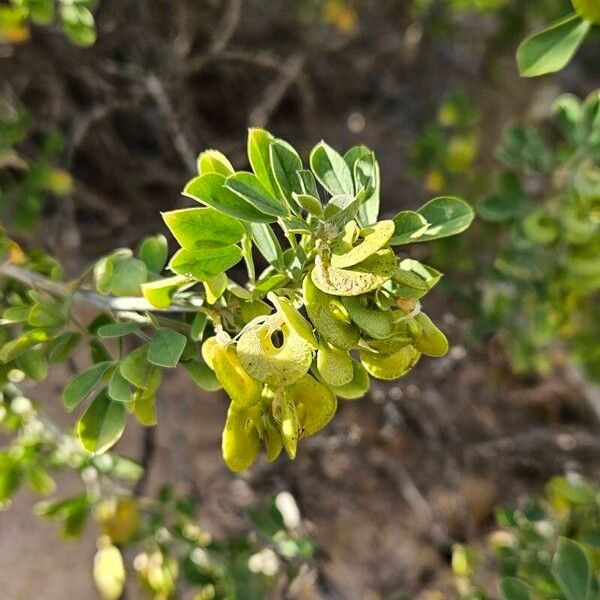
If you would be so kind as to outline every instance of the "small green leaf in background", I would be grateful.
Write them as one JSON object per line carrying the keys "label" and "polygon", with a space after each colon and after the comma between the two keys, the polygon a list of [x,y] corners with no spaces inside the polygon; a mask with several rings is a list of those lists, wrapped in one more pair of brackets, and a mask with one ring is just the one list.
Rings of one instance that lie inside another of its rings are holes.
{"label": "small green leaf in background", "polygon": [[589,562],[582,546],[575,541],[565,538],[560,538],[557,549],[552,561],[551,571],[563,592],[568,600],[588,600],[588,594],[591,584],[592,573]]}
{"label": "small green leaf in background", "polygon": [[500,584],[502,600],[532,600],[532,596],[528,587],[519,579],[512,577],[503,577]]}
{"label": "small green leaf in background", "polygon": [[272,228],[267,224],[251,224],[253,241],[256,246],[268,263],[281,271],[285,270],[285,267],[282,248]]}
{"label": "small green leaf in background", "polygon": [[270,151],[271,144],[274,140],[273,135],[267,131],[259,128],[250,128],[248,132],[247,148],[248,158],[253,171],[257,178],[274,197],[277,193],[278,186],[271,168]]}
{"label": "small green leaf in background", "polygon": [[212,244],[217,245],[228,245],[237,243],[242,239],[245,230],[239,221],[210,207],[204,208],[188,208],[162,213],[164,221],[180,245],[184,248],[191,250],[196,250],[202,247],[208,247]]}
{"label": "small green leaf in background", "polygon": [[234,245],[213,248],[207,248],[196,251],[181,249],[172,257],[169,266],[170,270],[179,275],[186,276],[190,276],[200,281],[208,279],[217,275],[229,269],[242,259],[242,251],[238,246]]}
{"label": "small green leaf in background", "polygon": [[148,361],[156,365],[169,368],[176,367],[185,347],[187,340],[186,336],[173,330],[166,328],[160,328],[152,339],[148,347],[147,357]]}
{"label": "small green leaf in background", "polygon": [[137,331],[143,326],[140,323],[124,322],[122,323],[113,323],[101,326],[97,331],[98,336],[102,338],[111,338],[120,337]]}
{"label": "small green leaf in background", "polygon": [[49,362],[52,363],[58,363],[66,361],[80,342],[82,338],[81,334],[74,332],[65,332],[50,342],[48,344],[46,348]]}
{"label": "small green leaf in background", "polygon": [[73,43],[83,47],[87,47],[93,44],[96,40],[96,34],[93,14],[88,8],[80,3],[69,2],[71,3],[61,3],[60,8],[61,24],[62,28],[67,36]]}
{"label": "small green leaf in background", "polygon": [[323,141],[322,141],[314,147],[310,155],[310,163],[312,171],[323,186],[332,196],[339,195],[345,195],[354,197],[355,193],[352,174],[348,165],[342,156],[336,151]]}
{"label": "small green leaf in background", "polygon": [[38,349],[29,349],[17,358],[17,365],[25,374],[28,377],[34,381],[39,382],[43,381],[46,377],[48,373],[48,362],[43,351]]}
{"label": "small green leaf in background", "polygon": [[126,420],[125,407],[124,403],[112,401],[109,397],[105,388],[94,399],[77,424],[77,433],[83,447],[88,453],[100,454],[106,451],[118,441],[124,430]]}
{"label": "small green leaf in background", "polygon": [[584,20],[574,14],[564,18],[545,29],[530,36],[523,41],[517,50],[517,63],[521,75],[527,77],[534,77],[558,71],[568,64],[586,36],[591,26],[591,22]]}
{"label": "small green leaf in background", "polygon": [[251,204],[257,209],[263,213],[279,217],[283,217],[287,215],[288,211],[284,205],[264,186],[255,174],[248,172],[239,172],[228,177],[224,186]]}
{"label": "small green leaf in background", "polygon": [[193,179],[186,185],[183,194],[206,205],[214,208],[224,214],[249,222],[272,222],[277,219],[271,215],[266,215],[244,199],[225,187],[226,177],[217,173],[207,173]]}
{"label": "small green leaf in background", "polygon": [[121,596],[123,592],[126,576],[125,568],[121,554],[118,548],[113,545],[106,545],[98,550],[94,558],[94,563],[93,572],[94,580],[100,594],[104,600],[118,600]]}
{"label": "small green leaf in background", "polygon": [[505,221],[516,217],[524,205],[528,201],[528,197],[522,187],[518,176],[514,173],[510,171],[501,172],[498,182],[498,194],[484,199],[478,208],[478,212],[482,218],[488,221],[497,222]]}
{"label": "small green leaf in background", "polygon": [[79,405],[93,390],[100,381],[106,372],[112,366],[111,362],[105,361],[94,365],[88,369],[79,374],[67,384],[63,391],[62,396],[63,403],[70,412]]}
{"label": "small green leaf in background", "polygon": [[198,173],[201,175],[209,173],[216,173],[226,177],[234,173],[235,171],[229,160],[219,151],[211,149],[201,152],[197,160]]}
{"label": "small green leaf in background", "polygon": [[153,236],[148,236],[143,240],[139,250],[139,258],[145,263],[148,270],[154,273],[160,273],[163,269],[166,263],[168,256],[168,243],[166,237],[161,234]]}
{"label": "small green leaf in background", "polygon": [[33,347],[47,340],[51,334],[43,329],[36,329],[29,331],[20,337],[5,344],[0,351],[0,361],[4,362],[8,362],[18,357],[19,355]]}

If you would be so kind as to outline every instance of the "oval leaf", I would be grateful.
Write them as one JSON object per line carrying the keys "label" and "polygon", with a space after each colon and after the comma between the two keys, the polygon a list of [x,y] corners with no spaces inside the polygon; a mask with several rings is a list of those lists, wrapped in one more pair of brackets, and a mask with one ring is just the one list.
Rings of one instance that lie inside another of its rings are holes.
{"label": "oval leaf", "polygon": [[527,77],[534,77],[558,71],[568,64],[586,36],[591,26],[591,22],[580,18],[573,14],[553,24],[549,27],[526,38],[519,47],[517,53],[517,63],[521,75]]}
{"label": "oval leaf", "polygon": [[66,385],[63,391],[62,396],[63,403],[70,412],[79,405],[93,390],[113,363],[106,361],[94,365],[78,375]]}
{"label": "oval leaf", "polygon": [[126,418],[124,404],[120,402],[114,402],[108,396],[106,390],[102,390],[95,398],[77,424],[77,433],[83,447],[88,453],[99,454],[105,452],[118,441],[124,430]]}

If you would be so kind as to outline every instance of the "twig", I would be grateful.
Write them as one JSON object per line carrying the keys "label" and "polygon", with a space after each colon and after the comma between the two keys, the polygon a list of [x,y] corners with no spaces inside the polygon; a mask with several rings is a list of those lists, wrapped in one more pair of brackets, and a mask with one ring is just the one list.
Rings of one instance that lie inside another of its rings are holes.
{"label": "twig", "polygon": [[242,0],[230,0],[224,13],[222,20],[213,37],[205,53],[191,60],[183,66],[182,72],[183,76],[192,74],[202,70],[213,58],[223,52],[237,28],[240,20],[242,4]]}
{"label": "twig", "polygon": [[93,306],[105,312],[124,314],[131,313],[132,319],[139,319],[140,315],[134,314],[141,312],[171,312],[178,313],[199,311],[197,307],[179,304],[176,303],[165,309],[159,309],[151,305],[145,298],[137,297],[126,297],[104,296],[90,290],[78,290],[74,294],[67,284],[56,282],[40,274],[32,272],[22,267],[7,262],[0,264],[0,276],[16,280],[31,288],[43,291],[62,299],[71,298],[73,302]]}
{"label": "twig", "polygon": [[196,172],[196,155],[180,124],[175,111],[160,79],[154,74],[150,74],[146,81],[146,86],[149,94],[153,98],[166,120],[166,125],[170,130],[173,137],[173,142],[175,149],[186,166],[191,173]]}
{"label": "twig", "polygon": [[253,126],[264,127],[268,122],[270,118],[285,96],[289,88],[299,77],[305,63],[306,57],[304,52],[296,52],[286,60],[282,74],[264,90],[263,98],[259,104],[250,112],[249,119],[249,123]]}
{"label": "twig", "polygon": [[143,474],[137,482],[134,488],[134,496],[141,496],[145,494],[147,482],[149,477],[149,473],[156,450],[156,427],[145,427],[143,433],[143,444],[142,453],[139,462],[143,469]]}

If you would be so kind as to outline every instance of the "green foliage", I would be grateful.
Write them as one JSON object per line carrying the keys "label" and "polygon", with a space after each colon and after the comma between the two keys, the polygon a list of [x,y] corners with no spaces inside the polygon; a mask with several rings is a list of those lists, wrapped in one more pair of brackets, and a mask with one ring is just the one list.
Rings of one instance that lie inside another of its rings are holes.
{"label": "green foliage", "polygon": [[31,138],[30,116],[23,110],[16,108],[9,103],[7,99],[0,97],[0,213],[4,221],[8,221],[19,232],[29,232],[36,227],[46,200],[52,197],[59,199],[70,194],[72,189],[72,181],[69,174],[53,165],[63,145],[62,138],[56,134],[48,134],[43,137],[37,155],[29,157],[19,149]]}
{"label": "green foliage", "polygon": [[[423,179],[427,191],[438,194],[442,189],[463,190],[468,186],[476,190],[482,174],[474,168],[481,143],[480,138],[479,125],[482,116],[480,110],[471,100],[463,89],[453,89],[440,105],[435,120],[427,125],[412,149],[413,158],[409,174]],[[414,227],[419,226],[416,221]]]}
{"label": "green foliage", "polygon": [[[552,368],[553,356],[562,346],[596,378],[600,375],[597,347],[598,331],[598,309],[594,298],[600,288],[600,273],[597,260],[600,250],[600,222],[598,218],[600,191],[598,184],[600,176],[600,96],[595,92],[583,103],[573,96],[562,96],[555,102],[555,115],[562,132],[562,140],[550,145],[540,130],[513,128],[508,130],[498,154],[507,167],[498,176],[498,192],[479,204],[478,211],[482,218],[494,223],[491,239],[497,240],[494,255],[495,277],[482,277],[482,311],[488,322],[486,330],[498,329],[514,368],[518,372],[533,370],[547,371]],[[536,193],[530,193],[534,180],[538,182]]]}
{"label": "green foliage", "polygon": [[[104,452],[121,438],[129,412],[145,427],[156,424],[156,394],[162,381],[162,370],[183,366],[197,385],[210,391],[222,387],[232,400],[223,434],[223,455],[230,469],[237,471],[250,467],[264,443],[268,460],[275,460],[283,448],[294,459],[299,441],[326,426],[337,410],[337,397],[356,399],[368,390],[369,376],[393,380],[406,374],[422,356],[443,356],[449,348],[445,336],[421,309],[421,300],[442,276],[438,271],[413,259],[398,259],[391,247],[457,235],[470,225],[474,213],[464,201],[451,197],[434,198],[416,212],[404,211],[392,220],[376,221],[379,208],[379,167],[372,151],[360,145],[342,155],[322,141],[310,152],[310,171],[290,144],[261,129],[249,130],[248,158],[254,172],[237,172],[222,154],[212,149],[199,155],[200,174],[185,187],[185,194],[205,206],[163,213],[164,221],[180,246],[166,266],[176,276],[164,278],[160,274],[167,260],[167,239],[159,235],[143,240],[136,255],[129,249],[119,249],[104,257],[74,283],[67,284],[50,260],[37,264],[22,253],[11,260],[30,272],[53,276],[57,281],[35,292],[16,282],[7,283],[3,323],[6,336],[0,355],[7,373],[16,368],[35,381],[44,380],[50,363],[66,359],[81,344],[87,344],[93,364],[67,384],[62,395],[67,410],[82,410],[76,429],[83,448],[95,456]],[[91,279],[98,293],[92,302],[107,311],[86,327],[71,316],[71,304],[79,295],[92,294],[87,280]],[[227,271],[243,260],[249,278],[240,286]],[[135,348],[126,343],[130,336],[143,342]],[[179,314],[178,318],[167,317],[163,311]],[[267,262],[260,271],[261,256]]]}
{"label": "green foliage", "polygon": [[30,24],[41,26],[48,26],[54,22],[58,23],[61,30],[73,44],[84,47],[92,45],[96,39],[95,25],[93,11],[96,5],[96,0],[9,0],[8,4],[0,6],[0,41],[11,43],[22,43],[28,40],[30,35]]}
{"label": "green foliage", "polygon": [[[0,449],[0,508],[7,508],[19,488],[24,484],[36,494],[48,496],[55,492],[54,473],[70,468],[81,476],[82,490],[68,497],[51,497],[37,504],[34,510],[38,516],[56,523],[62,537],[77,538],[94,521],[98,537],[98,550],[94,558],[93,577],[101,597],[108,600],[120,598],[127,579],[135,577],[143,591],[154,600],[178,597],[182,590],[192,591],[200,598],[237,600],[266,597],[270,588],[280,581],[292,582],[301,566],[310,564],[314,551],[312,542],[307,538],[293,497],[285,492],[261,505],[247,509],[247,516],[253,530],[249,535],[216,540],[196,522],[196,501],[187,497],[177,497],[169,485],[161,487],[155,497],[135,496],[129,488],[143,475],[143,469],[132,460],[113,454],[89,454],[79,444],[77,438],[62,432],[46,417],[39,413],[36,403],[25,397],[15,383],[3,384],[0,394],[0,427],[10,444]],[[104,428],[105,416],[103,408],[103,415],[90,421],[89,426]],[[13,369],[11,379],[19,379],[20,375]],[[105,404],[107,397],[99,396]]]}
{"label": "green foliage", "polygon": [[[567,477],[555,477],[548,483],[543,498],[531,500],[523,510],[498,509],[497,514],[499,529],[489,536],[489,549],[496,559],[501,597],[507,600],[525,600],[533,598],[541,600],[594,600],[600,597],[598,574],[598,544],[600,529],[600,507],[597,487],[579,476],[571,475]],[[482,559],[478,549],[457,545],[454,549],[452,562],[457,588],[461,598],[488,598],[480,582]]]}
{"label": "green foliage", "polygon": [[571,0],[576,13],[567,16],[552,24],[548,27],[531,35],[522,42],[517,52],[517,62],[520,74],[525,77],[534,77],[559,71],[567,65],[587,36],[592,26],[600,24],[600,9],[596,0]]}

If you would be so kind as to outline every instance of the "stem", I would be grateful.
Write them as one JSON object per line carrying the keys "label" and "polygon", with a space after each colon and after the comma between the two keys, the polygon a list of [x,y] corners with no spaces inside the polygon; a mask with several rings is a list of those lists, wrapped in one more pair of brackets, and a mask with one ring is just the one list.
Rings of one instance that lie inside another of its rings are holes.
{"label": "stem", "polygon": [[291,248],[296,252],[298,247],[297,241],[295,235],[289,232],[285,223],[282,218],[278,218],[278,223],[283,231],[290,244]]}
{"label": "stem", "polygon": [[160,309],[153,306],[144,298],[138,297],[126,297],[104,296],[90,290],[78,290],[73,293],[71,288],[68,284],[56,282],[40,274],[7,262],[0,264],[0,276],[18,281],[31,288],[43,291],[62,299],[71,299],[75,302],[93,306],[105,312],[121,313],[126,312],[132,313],[143,312],[175,313],[198,312],[198,308],[193,306],[175,303],[165,309]]}
{"label": "stem", "polygon": [[256,274],[254,262],[252,252],[252,241],[249,235],[247,235],[242,239],[242,244],[245,262],[248,274],[249,280],[248,282],[250,286],[254,285],[256,278]]}

